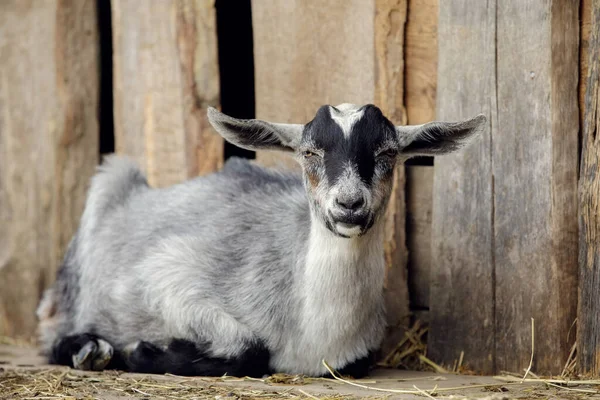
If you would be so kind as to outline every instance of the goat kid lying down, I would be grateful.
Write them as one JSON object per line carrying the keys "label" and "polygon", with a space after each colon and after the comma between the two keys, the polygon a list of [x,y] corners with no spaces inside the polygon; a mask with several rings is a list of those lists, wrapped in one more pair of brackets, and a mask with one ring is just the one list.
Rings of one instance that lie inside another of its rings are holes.
{"label": "goat kid lying down", "polygon": [[38,309],[42,347],[50,362],[87,370],[116,368],[136,372],[219,376],[224,374],[258,376],[274,372],[319,376],[327,374],[322,359],[342,373],[359,377],[367,374],[373,353],[378,349],[385,330],[383,224],[396,164],[412,156],[443,154],[457,150],[483,129],[486,119],[483,115],[458,123],[434,122],[418,126],[394,126],[375,105],[321,106],[313,120],[305,125],[283,124],[231,118],[212,108],[207,111],[211,124],[228,141],[248,150],[282,149],[293,153],[302,168],[302,174],[276,172],[240,159],[230,159],[221,171],[167,188],[152,189],[139,169],[127,159],[113,156],[106,159],[93,178],[79,228],[71,242],[54,286],[46,291]]}

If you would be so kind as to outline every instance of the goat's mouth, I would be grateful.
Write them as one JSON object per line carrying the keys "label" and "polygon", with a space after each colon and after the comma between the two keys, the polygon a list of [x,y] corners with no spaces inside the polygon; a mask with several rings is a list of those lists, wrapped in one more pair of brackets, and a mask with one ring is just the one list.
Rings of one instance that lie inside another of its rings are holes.
{"label": "goat's mouth", "polygon": [[335,230],[338,235],[347,238],[356,237],[362,235],[363,228],[361,225],[345,223],[346,222],[335,222]]}
{"label": "goat's mouth", "polygon": [[372,225],[371,219],[370,215],[361,215],[352,214],[344,216],[339,216],[335,217],[331,214],[327,226],[335,234],[342,237],[349,238],[360,236],[364,234]]}

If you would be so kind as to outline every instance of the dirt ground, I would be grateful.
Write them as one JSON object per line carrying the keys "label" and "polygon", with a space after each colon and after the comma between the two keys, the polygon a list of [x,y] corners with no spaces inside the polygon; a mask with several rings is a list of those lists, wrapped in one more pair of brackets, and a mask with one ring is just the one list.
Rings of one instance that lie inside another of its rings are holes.
{"label": "dirt ground", "polygon": [[[90,400],[95,399],[115,400],[128,398],[153,399],[278,399],[409,399],[418,398],[463,399],[567,399],[600,397],[600,388],[592,385],[562,388],[542,383],[532,383],[504,382],[495,377],[473,376],[394,370],[376,370],[369,378],[352,382],[369,388],[357,387],[345,382],[329,379],[313,379],[294,376],[280,375],[264,379],[242,379],[230,377],[218,378],[192,378],[172,376],[119,373],[114,371],[100,373],[76,371],[66,368],[46,365],[34,348],[0,345],[0,399]],[[397,391],[395,393],[379,391],[372,388]]]}

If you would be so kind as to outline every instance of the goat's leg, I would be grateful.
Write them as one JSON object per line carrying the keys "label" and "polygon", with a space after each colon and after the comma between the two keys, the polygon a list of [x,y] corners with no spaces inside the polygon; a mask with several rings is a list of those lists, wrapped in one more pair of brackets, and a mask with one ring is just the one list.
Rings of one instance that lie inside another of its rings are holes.
{"label": "goat's leg", "polygon": [[[151,341],[138,341],[125,347],[123,354],[129,370],[133,372],[154,373],[168,373],[189,376],[220,376],[224,374],[237,376],[244,375],[259,377],[268,373],[269,352],[250,329],[222,309],[199,299],[178,298],[181,302],[175,305],[178,310],[185,309],[186,313],[176,312],[169,313],[170,320],[166,323],[171,326],[192,328],[181,331],[181,336],[175,335],[168,340],[161,341],[161,346]],[[185,340],[181,337],[194,338]]]}
{"label": "goat's leg", "polygon": [[111,344],[104,339],[94,334],[88,333],[83,333],[64,337],[58,340],[53,346],[49,362],[52,364],[66,365],[76,369],[97,371],[115,368],[120,370],[124,366],[120,354],[116,354]]}
{"label": "goat's leg", "polygon": [[242,376],[261,377],[269,372],[269,351],[258,341],[248,342],[241,353],[233,357],[225,358],[211,356],[209,351],[210,343],[197,343],[180,339],[173,339],[167,348],[163,349],[148,342],[137,342],[129,346],[124,350],[125,360],[129,370],[133,372],[162,374],[167,373],[185,376],[221,376],[226,374],[232,376]]}
{"label": "goat's leg", "polygon": [[[368,375],[371,368],[374,364],[375,360],[375,352],[371,352],[366,356],[356,360],[337,371],[337,373],[343,376],[350,376],[355,379],[359,379],[364,377]],[[324,377],[332,378],[331,374],[327,373]]]}

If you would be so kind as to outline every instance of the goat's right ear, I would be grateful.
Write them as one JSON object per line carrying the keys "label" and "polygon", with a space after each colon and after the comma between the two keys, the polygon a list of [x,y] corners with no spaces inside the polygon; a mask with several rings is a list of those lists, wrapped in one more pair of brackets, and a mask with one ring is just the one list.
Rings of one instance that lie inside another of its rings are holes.
{"label": "goat's right ear", "polygon": [[417,156],[433,156],[445,154],[453,152],[464,146],[484,130],[486,122],[486,117],[481,114],[472,118],[459,122],[431,122],[423,125],[407,126],[397,126],[396,130],[401,147],[401,153],[408,157]]}
{"label": "goat's right ear", "polygon": [[208,118],[211,124],[224,139],[233,144],[239,147],[250,150],[263,150],[268,149],[290,151],[294,151],[297,147],[301,140],[304,125],[298,124],[286,124],[272,123],[260,120],[252,119],[239,119],[228,116],[220,112],[213,107],[209,107],[207,111]]}

